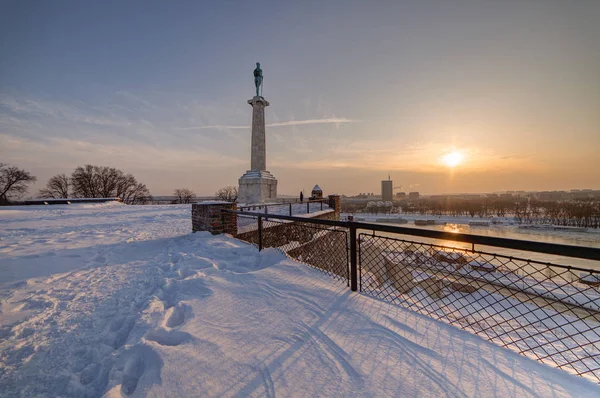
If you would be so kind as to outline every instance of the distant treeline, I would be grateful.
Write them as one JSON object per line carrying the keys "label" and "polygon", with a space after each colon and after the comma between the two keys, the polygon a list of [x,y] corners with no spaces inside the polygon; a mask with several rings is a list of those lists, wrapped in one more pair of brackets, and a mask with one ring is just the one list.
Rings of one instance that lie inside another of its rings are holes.
{"label": "distant treeline", "polygon": [[541,223],[545,223],[564,226],[573,226],[589,228],[600,228],[600,200],[596,199],[582,199],[578,200],[565,202],[543,202],[535,201],[531,202],[527,205],[515,208],[515,220],[520,223],[530,224]]}
{"label": "distant treeline", "polygon": [[524,198],[477,198],[467,199],[447,197],[445,198],[424,198],[417,200],[406,200],[395,202],[393,208],[386,207],[376,208],[367,208],[365,203],[342,203],[342,211],[350,213],[373,212],[397,212],[433,216],[474,217],[488,218],[493,217],[511,217],[520,224],[549,224],[565,226],[573,226],[589,228],[600,228],[600,199],[580,199],[568,201],[546,201]]}
{"label": "distant treeline", "polygon": [[151,200],[151,196],[145,184],[138,182],[134,176],[113,167],[88,165],[76,167],[70,177],[65,174],[59,174],[52,177],[47,182],[46,187],[40,190],[38,196],[44,198],[119,198],[121,202],[128,204],[146,204]]}
{"label": "distant treeline", "polygon": [[418,201],[405,201],[400,203],[403,213],[441,216],[464,216],[489,218],[490,217],[514,217],[515,221],[521,224],[548,224],[594,228],[600,228],[600,199],[583,199],[568,201],[545,201],[523,198],[514,199],[494,198],[460,199],[449,198],[439,199],[432,199],[426,198]]}

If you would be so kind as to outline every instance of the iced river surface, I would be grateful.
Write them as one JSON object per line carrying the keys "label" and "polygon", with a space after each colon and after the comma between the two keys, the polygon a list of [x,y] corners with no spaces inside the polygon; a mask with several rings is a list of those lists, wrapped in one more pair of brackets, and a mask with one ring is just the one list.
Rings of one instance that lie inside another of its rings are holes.
{"label": "iced river surface", "polygon": [[[445,225],[436,225],[418,226],[410,219],[407,224],[401,224],[389,223],[395,226],[436,230],[454,233],[461,233],[515,239],[527,241],[535,241],[576,246],[600,248],[600,230],[589,229],[588,232],[578,232],[538,229],[522,229],[515,225],[471,226],[464,219],[457,222],[447,221]],[[476,245],[476,250],[500,254],[556,264],[600,270],[600,261],[585,260],[538,253],[512,250]],[[447,240],[443,241],[404,235],[390,234],[382,234],[391,237],[452,247],[470,249],[471,244]],[[374,220],[367,219],[366,222],[374,222]]]}

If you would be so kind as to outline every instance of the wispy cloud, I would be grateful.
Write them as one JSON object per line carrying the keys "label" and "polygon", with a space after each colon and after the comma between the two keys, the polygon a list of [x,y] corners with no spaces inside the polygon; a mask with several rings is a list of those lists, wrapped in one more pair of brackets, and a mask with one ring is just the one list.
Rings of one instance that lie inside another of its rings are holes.
{"label": "wispy cloud", "polygon": [[[266,124],[266,127],[283,127],[304,125],[323,124],[334,124],[338,125],[348,123],[353,123],[360,122],[356,120],[344,118],[325,118],[323,119],[293,120],[292,121],[272,123]],[[206,126],[197,126],[185,127],[179,129],[181,130],[190,130],[213,129],[248,129],[251,127],[248,125],[210,125]]]}
{"label": "wispy cloud", "polygon": [[80,103],[76,106],[69,104],[42,100],[20,99],[15,98],[4,95],[0,95],[0,108],[4,108],[16,115],[23,115],[29,118],[33,117],[63,122],[76,123],[82,123],[90,125],[105,126],[111,127],[128,126],[128,121],[113,115],[93,111],[90,107]]}
{"label": "wispy cloud", "polygon": [[153,145],[149,143],[139,143],[134,147],[126,143],[97,143],[84,140],[61,138],[51,138],[46,142],[7,135],[0,133],[0,141],[4,150],[11,155],[11,162],[26,162],[27,166],[44,167],[50,163],[55,167],[74,167],[85,163],[108,164],[131,169],[150,169],[158,167],[164,170],[180,170],[192,164],[196,167],[205,167],[216,166],[220,167],[236,165],[241,167],[246,164],[247,160],[233,155],[225,154],[199,146],[192,146],[188,149],[174,148]]}

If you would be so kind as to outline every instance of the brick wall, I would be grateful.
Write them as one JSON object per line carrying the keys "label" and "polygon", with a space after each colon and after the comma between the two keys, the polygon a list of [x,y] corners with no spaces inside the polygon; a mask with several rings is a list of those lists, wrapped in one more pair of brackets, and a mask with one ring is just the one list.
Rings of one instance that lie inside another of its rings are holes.
{"label": "brick wall", "polygon": [[341,207],[341,203],[340,196],[338,195],[330,195],[328,196],[329,202],[328,204],[331,209],[333,209],[336,215],[334,219],[334,220],[338,220],[340,219]]}
{"label": "brick wall", "polygon": [[237,216],[234,214],[223,213],[220,211],[224,209],[231,210],[236,210],[237,208],[235,203],[222,202],[210,202],[206,203],[198,203],[192,204],[192,228],[193,232],[200,231],[209,231],[214,235],[224,233],[230,234],[234,236],[237,234]]}

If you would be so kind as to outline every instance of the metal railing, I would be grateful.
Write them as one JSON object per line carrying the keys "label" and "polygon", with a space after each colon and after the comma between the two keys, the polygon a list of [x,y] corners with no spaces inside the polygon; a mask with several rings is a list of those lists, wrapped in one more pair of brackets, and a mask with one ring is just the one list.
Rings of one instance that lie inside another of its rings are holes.
{"label": "metal railing", "polygon": [[[254,223],[237,237],[257,245],[260,250],[267,247],[277,247],[295,259],[346,281],[351,290],[386,300],[468,331],[539,361],[600,382],[600,249],[467,234],[458,234],[432,230],[355,222],[348,222],[243,212],[236,212],[239,218]],[[564,262],[569,258],[588,260],[588,267],[563,265],[531,258],[541,255]]]}
{"label": "metal railing", "polygon": [[[280,215],[284,213],[289,216],[293,216],[294,214],[304,214],[304,206],[306,206],[306,213],[309,213],[316,208],[321,211],[327,208],[328,204],[328,199],[325,198],[321,199],[308,199],[304,201],[294,200],[296,201],[289,201],[280,203],[262,204],[242,206],[238,207],[238,210],[242,212],[254,212],[261,211],[265,214],[274,213],[269,211],[269,208],[277,207]],[[301,211],[298,211],[298,207],[302,207]],[[297,212],[293,212],[295,208]],[[285,209],[283,212],[280,210]]]}

